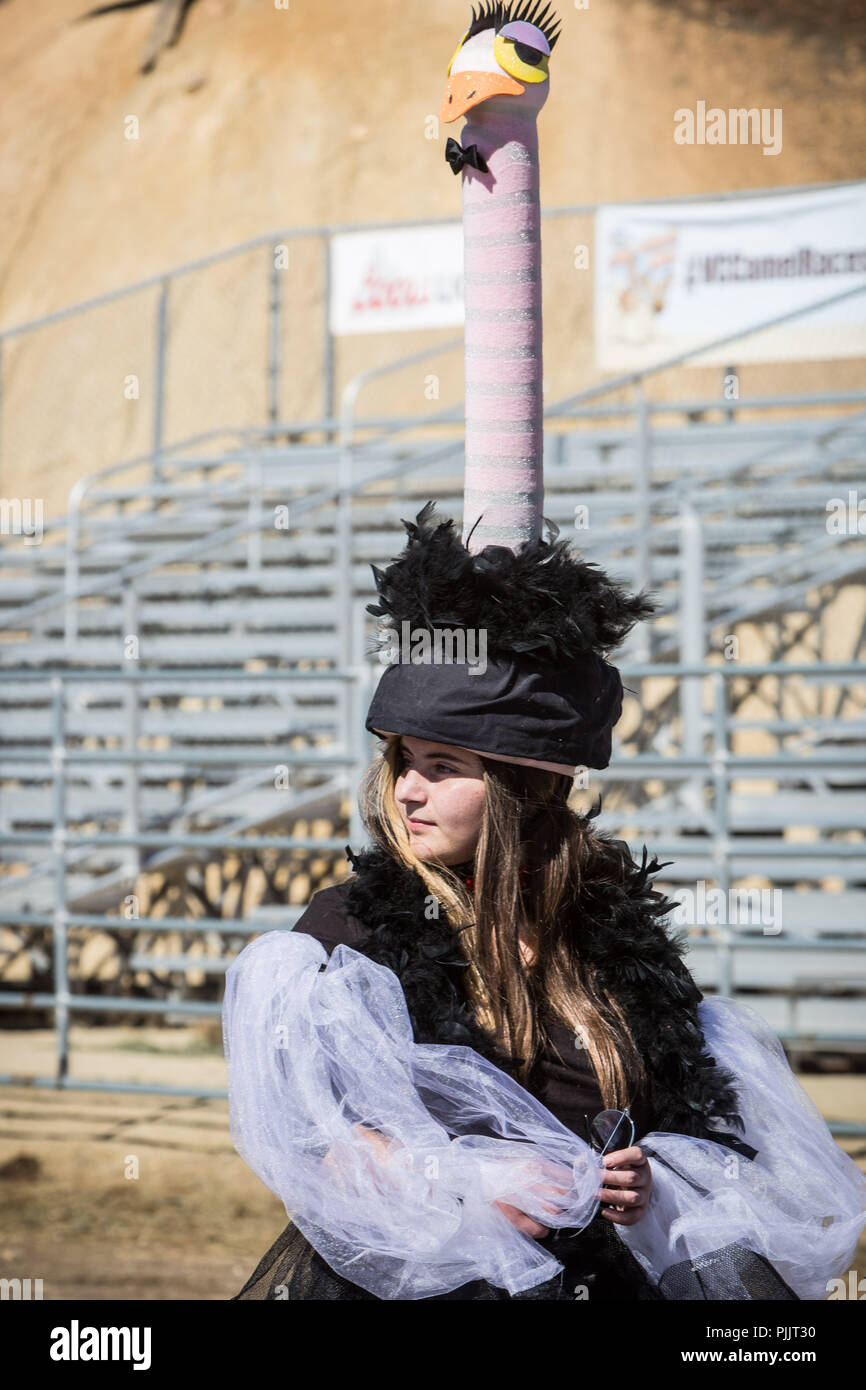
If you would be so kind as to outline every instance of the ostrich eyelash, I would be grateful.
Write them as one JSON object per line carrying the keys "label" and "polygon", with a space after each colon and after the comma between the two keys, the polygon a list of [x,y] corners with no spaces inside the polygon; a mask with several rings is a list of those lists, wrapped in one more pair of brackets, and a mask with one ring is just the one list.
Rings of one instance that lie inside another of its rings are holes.
{"label": "ostrich eyelash", "polygon": [[510,0],[509,4],[495,3],[485,0],[477,16],[473,5],[471,23],[466,34],[464,42],[479,32],[492,28],[497,32],[507,24],[522,21],[535,25],[544,35],[552,50],[559,36],[561,22],[553,12],[549,13],[551,4],[545,4],[543,9],[538,10],[542,0]]}

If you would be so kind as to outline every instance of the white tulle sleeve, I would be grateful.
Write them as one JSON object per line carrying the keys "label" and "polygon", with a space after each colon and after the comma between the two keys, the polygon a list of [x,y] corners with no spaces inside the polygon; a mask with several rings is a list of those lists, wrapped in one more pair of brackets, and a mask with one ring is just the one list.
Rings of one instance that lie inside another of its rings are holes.
{"label": "white tulle sleeve", "polygon": [[746,1126],[741,1138],[758,1153],[750,1159],[716,1142],[656,1131],[639,1139],[652,1167],[653,1183],[649,1207],[641,1221],[616,1231],[666,1297],[682,1299],[746,1299],[772,1296],[765,1291],[768,1272],[748,1252],[761,1256],[800,1299],[825,1300],[828,1282],[847,1271],[866,1221],[866,1176],[835,1142],[826,1123],[792,1072],[779,1039],[756,1011],[739,1000],[716,996],[698,1004],[699,1019],[710,1054],[734,1074],[740,1097],[739,1112]]}
{"label": "white tulle sleeve", "polygon": [[383,1299],[418,1299],[450,1291],[478,1278],[517,1294],[554,1276],[563,1266],[533,1238],[520,1232],[493,1203],[506,1201],[547,1226],[582,1228],[596,1213],[601,1169],[597,1155],[509,1076],[467,1046],[416,1045],[398,976],[341,943],[328,959],[325,948],[307,933],[269,932],[247,945],[227,971],[223,1021],[233,1142],[249,1166],[284,1203],[290,1218],[335,1271]]}

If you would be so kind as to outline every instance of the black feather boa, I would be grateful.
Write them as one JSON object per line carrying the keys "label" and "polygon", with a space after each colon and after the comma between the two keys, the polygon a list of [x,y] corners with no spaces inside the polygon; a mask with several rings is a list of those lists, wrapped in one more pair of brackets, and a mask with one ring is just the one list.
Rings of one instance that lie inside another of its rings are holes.
{"label": "black feather boa", "polygon": [[[573,930],[583,959],[596,967],[599,982],[622,1008],[647,1072],[654,1130],[715,1138],[712,1125],[730,1124],[743,1131],[734,1076],[708,1053],[696,1009],[703,997],[683,961],[684,941],[670,937],[661,920],[675,905],[650,883],[661,867],[656,858],[636,864],[625,842],[615,841],[624,865],[621,883],[588,883],[574,912]],[[468,965],[444,910],[432,917],[427,888],[420,876],[377,847],[354,855],[347,845],[346,851],[355,873],[345,884],[345,907],[367,933],[353,948],[393,971],[401,981],[416,1042],[468,1045],[513,1075],[514,1062],[476,1022],[461,988],[461,975]]]}
{"label": "black feather boa", "polygon": [[[433,516],[435,502],[429,501],[412,522],[402,521],[409,538],[403,552],[383,571],[372,565],[379,599],[366,610],[400,630],[405,620],[414,628],[484,630],[489,653],[501,657],[531,653],[538,662],[570,663],[590,650],[599,656],[619,646],[635,623],[653,614],[656,605],[643,594],[634,596],[609,579],[602,568],[578,558],[553,521],[545,519],[553,539],[527,542],[514,552],[505,546],[489,545],[475,555],[465,547],[451,520],[437,521]],[[374,641],[374,651],[389,645],[390,639],[382,633]]]}

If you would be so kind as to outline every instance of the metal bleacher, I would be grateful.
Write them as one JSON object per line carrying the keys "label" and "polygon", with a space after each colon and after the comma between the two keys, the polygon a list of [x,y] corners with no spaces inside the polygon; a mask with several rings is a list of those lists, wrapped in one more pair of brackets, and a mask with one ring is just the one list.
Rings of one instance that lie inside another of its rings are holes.
{"label": "metal bleacher", "polygon": [[[6,989],[0,1003],[44,1000],[67,1025],[68,1011],[82,1006],[59,963],[72,929],[120,924],[119,905],[145,872],[198,865],[231,846],[337,852],[366,838],[352,802],[373,747],[362,720],[379,667],[366,653],[362,631],[375,591],[372,574],[403,546],[402,523],[432,497],[441,516],[462,516],[461,412],[375,422],[353,419],[351,382],[341,418],[217,432],[161,450],[145,483],[137,460],[85,476],[37,546],[20,535],[4,535],[0,561],[0,928],[28,950],[39,927],[53,932],[56,989],[42,997]],[[629,586],[653,589],[661,611],[617,656],[629,695],[611,768],[592,776],[589,793],[604,792],[601,825],[673,862],[659,876],[669,892],[711,882],[726,894],[752,885],[782,891],[782,922],[689,920],[691,965],[701,986],[747,994],[792,1047],[866,1054],[866,687],[864,681],[866,534],[828,530],[827,503],[858,488],[866,456],[866,391],[739,399],[653,400],[647,372],[605,400],[604,387],[547,406],[544,513],[587,555]],[[295,921],[300,908],[271,906],[234,925],[241,934]],[[220,1006],[175,993],[175,1012],[214,1012]]]}

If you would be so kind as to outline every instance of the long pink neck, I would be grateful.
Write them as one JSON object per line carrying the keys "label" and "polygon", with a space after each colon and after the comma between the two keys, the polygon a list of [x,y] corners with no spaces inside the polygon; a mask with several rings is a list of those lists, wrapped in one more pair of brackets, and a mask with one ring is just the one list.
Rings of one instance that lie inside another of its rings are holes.
{"label": "long pink neck", "polygon": [[470,548],[473,553],[492,543],[515,549],[540,535],[543,500],[543,427],[541,265],[537,111],[492,109],[489,101],[471,109],[459,140],[464,148],[475,143],[491,171],[484,174],[465,164],[462,172],[465,262],[465,465],[463,542],[472,530]]}

